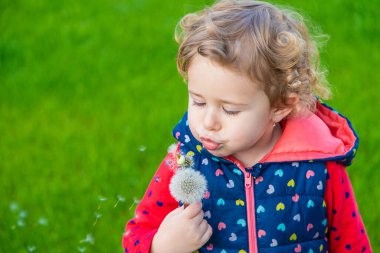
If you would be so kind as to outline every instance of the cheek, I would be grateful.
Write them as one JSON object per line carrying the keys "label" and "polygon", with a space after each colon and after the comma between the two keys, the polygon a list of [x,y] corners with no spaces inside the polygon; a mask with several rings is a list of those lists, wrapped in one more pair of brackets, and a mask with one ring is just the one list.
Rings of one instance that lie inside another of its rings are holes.
{"label": "cheek", "polygon": [[196,115],[189,107],[188,112],[188,124],[191,132],[196,139],[198,139],[198,138],[197,134],[195,130],[196,130],[197,126],[199,123],[196,117]]}
{"label": "cheek", "polygon": [[235,139],[238,140],[245,142],[245,141],[249,141],[255,139],[256,139],[260,136],[266,131],[267,127],[267,119],[265,118],[261,118],[253,119],[252,118],[248,119],[242,120],[241,124],[234,124],[233,126],[235,134]]}

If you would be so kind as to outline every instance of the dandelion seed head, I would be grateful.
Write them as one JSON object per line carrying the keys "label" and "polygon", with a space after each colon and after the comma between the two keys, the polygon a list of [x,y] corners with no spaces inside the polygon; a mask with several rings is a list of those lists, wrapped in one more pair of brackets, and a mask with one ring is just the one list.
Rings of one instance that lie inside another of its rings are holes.
{"label": "dandelion seed head", "polygon": [[174,198],[179,202],[190,204],[200,201],[207,190],[207,182],[204,176],[200,172],[193,169],[188,168],[186,169],[181,169],[177,170],[176,174],[172,178],[169,187],[171,193]]}

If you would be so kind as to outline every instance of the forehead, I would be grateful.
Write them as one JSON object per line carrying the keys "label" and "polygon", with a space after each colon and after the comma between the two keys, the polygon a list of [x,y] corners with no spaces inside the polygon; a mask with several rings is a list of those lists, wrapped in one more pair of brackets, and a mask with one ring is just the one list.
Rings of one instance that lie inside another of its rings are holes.
{"label": "forehead", "polygon": [[188,86],[190,91],[194,93],[203,93],[218,94],[221,96],[235,100],[250,100],[259,93],[263,92],[258,85],[245,75],[215,62],[203,56],[195,56],[189,67],[188,74]]}

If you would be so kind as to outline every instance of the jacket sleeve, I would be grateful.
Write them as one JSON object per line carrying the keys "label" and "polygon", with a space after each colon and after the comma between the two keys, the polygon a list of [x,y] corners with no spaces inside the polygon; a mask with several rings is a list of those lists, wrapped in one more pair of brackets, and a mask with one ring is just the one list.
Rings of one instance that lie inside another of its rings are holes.
{"label": "jacket sleeve", "polygon": [[356,202],[352,186],[345,168],[343,165],[333,162],[329,162],[327,165],[328,176],[327,178],[325,199],[327,208],[328,224],[329,253],[341,253],[348,252],[352,253],[367,252],[372,252],[371,246]]}
{"label": "jacket sleeve", "polygon": [[124,252],[129,253],[149,253],[153,237],[156,233],[162,221],[168,213],[178,207],[178,203],[171,195],[169,189],[169,182],[174,173],[174,165],[175,157],[173,153],[169,153],[160,165],[149,185],[141,202],[137,205],[134,218],[129,221],[126,226],[122,241]]}

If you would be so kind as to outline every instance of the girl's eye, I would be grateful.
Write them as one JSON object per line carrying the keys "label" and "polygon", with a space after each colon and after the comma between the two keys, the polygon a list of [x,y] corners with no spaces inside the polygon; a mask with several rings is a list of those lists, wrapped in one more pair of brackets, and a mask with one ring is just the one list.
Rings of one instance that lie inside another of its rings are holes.
{"label": "girl's eye", "polygon": [[193,105],[201,107],[206,105],[206,103],[198,102],[197,101],[193,101]]}
{"label": "girl's eye", "polygon": [[234,111],[226,110],[224,107],[223,110],[227,115],[236,115],[240,113],[240,111]]}

